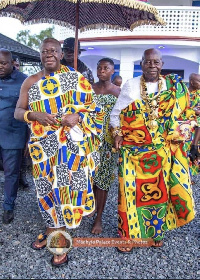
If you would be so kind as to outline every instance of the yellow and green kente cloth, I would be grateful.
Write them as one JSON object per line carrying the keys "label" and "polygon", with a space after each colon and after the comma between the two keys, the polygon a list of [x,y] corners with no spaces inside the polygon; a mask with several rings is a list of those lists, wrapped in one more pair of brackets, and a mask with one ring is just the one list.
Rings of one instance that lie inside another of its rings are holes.
{"label": "yellow and green kente cloth", "polygon": [[[200,90],[195,90],[191,92],[190,93],[190,108],[194,109],[195,108],[200,108]],[[193,162],[195,163],[190,162],[190,171],[193,176],[198,174],[199,172],[199,166],[198,162]],[[188,150],[189,152],[194,138],[195,131],[194,131],[190,140],[188,142],[187,140]],[[197,126],[200,127],[200,116],[197,116]],[[198,146],[199,148],[200,151],[200,142]]]}
{"label": "yellow and green kente cloth", "polygon": [[[99,135],[102,133],[102,129],[104,113],[101,108],[94,102],[92,88],[88,81],[78,72],[71,68],[62,66],[61,70],[50,75],[42,78],[36,83],[32,85],[29,91],[29,110],[37,112],[45,112],[56,115],[56,125],[45,127],[36,121],[32,122],[30,126],[31,132],[29,146],[29,150],[33,163],[33,175],[37,193],[37,197],[40,211],[47,226],[55,228],[66,226],[66,228],[75,228],[79,226],[83,216],[90,214],[95,209],[95,204],[93,190],[93,178],[100,161],[97,149],[101,143]],[[67,127],[61,126],[61,118],[66,114],[72,114],[77,113],[82,117],[82,123],[77,125],[72,137],[71,130]]]}
{"label": "yellow and green kente cloth", "polygon": [[[172,139],[183,140],[186,136],[184,135],[185,131],[181,130],[181,126],[185,125],[182,116],[186,115],[188,120],[194,120],[194,111],[189,109],[189,101],[188,90],[181,80],[177,75],[166,75],[166,81],[167,89],[161,92],[159,107],[159,116],[157,119],[158,127],[152,130],[147,126],[148,122],[148,114],[144,100],[136,100],[122,111],[120,117],[121,127],[124,137],[123,145],[120,150],[119,167],[119,178],[118,229],[119,233],[122,237],[131,238],[151,238],[154,240],[162,240],[166,230],[170,230],[184,225],[188,223],[193,219],[195,215],[189,170],[189,160],[187,156],[187,151],[184,140],[178,145],[170,143]],[[190,124],[186,123],[187,130],[186,134],[191,132]],[[150,93],[150,97],[158,93]]]}

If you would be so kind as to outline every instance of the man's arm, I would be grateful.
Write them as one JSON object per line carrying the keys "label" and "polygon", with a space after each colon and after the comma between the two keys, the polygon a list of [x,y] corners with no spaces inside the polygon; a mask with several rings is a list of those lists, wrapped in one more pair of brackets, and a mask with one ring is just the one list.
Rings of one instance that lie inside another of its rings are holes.
{"label": "man's arm", "polygon": [[191,147],[190,151],[190,155],[189,155],[192,162],[193,162],[199,158],[200,156],[200,154],[198,150],[198,143],[200,140],[200,127],[196,127],[195,129],[195,133],[193,141]]}
{"label": "man's arm", "polygon": [[37,78],[37,74],[35,75],[33,75],[25,79],[21,87],[19,98],[17,102],[16,107],[14,114],[15,119],[22,121],[26,121],[25,119],[25,115],[26,113],[26,117],[29,122],[33,121],[37,121],[41,124],[45,126],[52,125],[56,124],[55,117],[54,115],[46,113],[47,112],[37,112],[29,111],[28,106],[28,92],[30,88]]}

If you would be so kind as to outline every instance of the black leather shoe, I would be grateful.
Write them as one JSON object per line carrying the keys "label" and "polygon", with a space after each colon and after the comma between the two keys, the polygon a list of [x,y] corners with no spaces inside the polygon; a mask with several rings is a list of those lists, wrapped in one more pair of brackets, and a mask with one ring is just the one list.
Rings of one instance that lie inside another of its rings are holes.
{"label": "black leather shoe", "polygon": [[4,171],[3,167],[3,163],[1,158],[0,160],[0,171]]}
{"label": "black leather shoe", "polygon": [[23,189],[29,188],[29,184],[26,178],[26,173],[22,171],[20,172],[19,185],[21,185]]}
{"label": "black leather shoe", "polygon": [[8,224],[12,222],[11,221],[14,219],[14,211],[12,210],[4,210],[3,217],[3,222],[4,224]]}

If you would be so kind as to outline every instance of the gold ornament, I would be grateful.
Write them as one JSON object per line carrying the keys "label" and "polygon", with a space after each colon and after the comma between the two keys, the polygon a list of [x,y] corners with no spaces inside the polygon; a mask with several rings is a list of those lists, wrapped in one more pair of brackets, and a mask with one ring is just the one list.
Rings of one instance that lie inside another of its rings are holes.
{"label": "gold ornament", "polygon": [[123,136],[123,135],[122,131],[120,127],[114,127],[116,128],[111,128],[111,133],[114,139],[116,136]]}
{"label": "gold ornament", "polygon": [[157,104],[157,101],[155,100],[154,99],[151,103],[153,107],[154,105],[154,108]]}
{"label": "gold ornament", "polygon": [[159,116],[158,111],[159,104],[161,91],[162,87],[162,81],[161,76],[159,77],[158,82],[158,92],[155,96],[155,94],[151,97],[149,97],[145,80],[143,76],[141,76],[140,84],[141,90],[140,95],[141,93],[141,97],[145,102],[146,106],[146,110],[145,110],[148,114],[148,120],[149,118],[148,125],[149,129],[153,130],[157,129],[158,125],[158,123],[156,120],[158,117]]}
{"label": "gold ornament", "polygon": [[28,123],[32,123],[31,122],[28,118],[28,114],[32,112],[33,111],[28,110],[26,112],[25,110],[24,117],[24,121]]}
{"label": "gold ornament", "polygon": [[151,115],[152,119],[154,119],[158,118],[158,110],[156,109],[157,110],[153,111]]}
{"label": "gold ornament", "polygon": [[150,129],[154,130],[154,129],[158,127],[158,124],[156,120],[150,120],[148,125]]}

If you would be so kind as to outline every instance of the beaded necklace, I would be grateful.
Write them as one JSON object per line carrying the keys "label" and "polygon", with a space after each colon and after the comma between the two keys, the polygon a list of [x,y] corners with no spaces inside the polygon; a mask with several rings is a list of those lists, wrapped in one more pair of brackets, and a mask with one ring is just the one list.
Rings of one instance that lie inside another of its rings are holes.
{"label": "beaded necklace", "polygon": [[140,89],[141,87],[140,93],[141,97],[145,102],[146,107],[148,115],[149,120],[147,125],[148,125],[149,128],[153,130],[157,128],[158,126],[158,124],[156,120],[158,117],[158,109],[160,100],[160,96],[162,87],[162,81],[161,76],[159,76],[158,85],[158,93],[157,95],[153,95],[153,97],[149,97],[147,90],[147,86],[145,80],[143,76],[141,76],[140,83]]}

